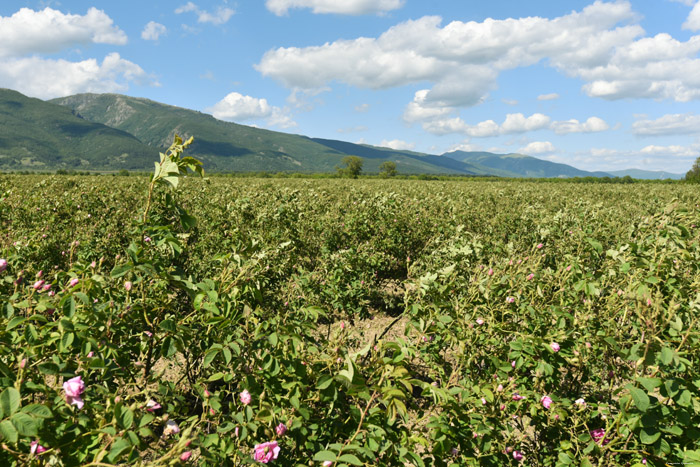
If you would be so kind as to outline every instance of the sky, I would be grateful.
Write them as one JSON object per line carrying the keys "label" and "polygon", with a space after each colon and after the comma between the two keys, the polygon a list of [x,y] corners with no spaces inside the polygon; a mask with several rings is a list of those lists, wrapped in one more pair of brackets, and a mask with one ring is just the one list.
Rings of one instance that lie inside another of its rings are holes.
{"label": "sky", "polygon": [[490,0],[152,0],[148,1],[62,0],[0,1],[0,85],[44,100],[84,92],[115,92],[209,113],[219,119],[284,132],[438,154],[456,150],[521,153],[590,170],[641,169],[685,173],[700,154],[700,0]]}

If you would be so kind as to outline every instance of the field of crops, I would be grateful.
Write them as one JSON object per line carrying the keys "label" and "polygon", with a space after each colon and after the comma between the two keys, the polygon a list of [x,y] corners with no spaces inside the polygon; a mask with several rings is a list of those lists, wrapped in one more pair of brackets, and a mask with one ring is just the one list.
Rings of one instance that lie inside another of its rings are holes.
{"label": "field of crops", "polygon": [[700,462],[700,192],[690,184],[599,185],[505,181],[309,180],[186,178],[173,189],[156,185],[151,198],[147,177],[0,176],[0,465],[174,465],[391,466],[508,465],[659,465]]}

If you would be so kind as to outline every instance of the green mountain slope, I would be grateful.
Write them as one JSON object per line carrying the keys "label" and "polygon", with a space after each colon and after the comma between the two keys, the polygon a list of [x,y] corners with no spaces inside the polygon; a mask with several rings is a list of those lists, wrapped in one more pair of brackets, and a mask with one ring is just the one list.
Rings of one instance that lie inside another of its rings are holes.
{"label": "green mountain slope", "polygon": [[485,152],[473,152],[456,151],[443,154],[443,156],[471,164],[484,170],[489,170],[493,173],[504,176],[515,177],[558,178],[571,177],[604,177],[612,175],[605,172],[589,172],[564,164],[555,163],[520,154],[496,154]]}
{"label": "green mountain slope", "polygon": [[476,174],[468,163],[434,160],[435,156],[426,157],[417,153],[379,148],[270,131],[218,120],[210,115],[195,111],[171,106],[144,99],[114,94],[80,94],[50,101],[70,108],[86,119],[128,132],[144,143],[161,149],[168,146],[175,132],[184,137],[195,136],[195,141],[189,152],[203,161],[206,168],[211,171],[283,171],[306,172],[333,172],[345,155],[358,155],[365,158],[364,172],[377,172],[382,162],[389,160],[396,161],[399,173],[433,173]]}
{"label": "green mountain slope", "polygon": [[40,100],[27,97],[15,91],[0,88],[0,170],[45,170],[68,169],[82,170],[99,169],[103,170],[120,168],[135,169],[149,166],[157,156],[157,151],[140,142],[137,138],[123,131],[83,119],[67,108]]}

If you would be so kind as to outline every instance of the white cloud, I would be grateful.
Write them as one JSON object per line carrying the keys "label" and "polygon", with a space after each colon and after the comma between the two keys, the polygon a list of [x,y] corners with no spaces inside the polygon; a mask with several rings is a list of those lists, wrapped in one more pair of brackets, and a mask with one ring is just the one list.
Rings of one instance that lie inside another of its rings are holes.
{"label": "white cloud", "polygon": [[697,2],[694,6],[689,15],[686,21],[683,24],[681,28],[689,30],[696,31],[700,30],[700,2]]}
{"label": "white cloud", "polygon": [[507,105],[514,106],[519,104],[519,102],[518,100],[508,99],[502,99],[502,102]]}
{"label": "white cloud", "polygon": [[552,143],[547,141],[542,142],[532,142],[525,146],[519,149],[518,152],[528,155],[535,154],[548,154],[552,153],[556,151],[556,149]]}
{"label": "white cloud", "polygon": [[389,11],[401,8],[406,0],[266,0],[266,5],[267,9],[276,15],[281,16],[287,14],[289,9],[296,8],[308,8],[317,14],[326,14],[330,13],[352,15],[377,14],[385,13]]}
{"label": "white cloud", "polygon": [[150,21],[145,27],[141,34],[141,38],[145,40],[158,40],[161,35],[165,35],[167,31],[166,27],[163,25],[154,21]]}
{"label": "white cloud", "polygon": [[688,147],[676,145],[667,146],[649,145],[642,148],[640,152],[646,155],[663,156],[686,157],[697,157],[700,153],[696,147]]}
{"label": "white cloud", "polygon": [[469,125],[459,117],[428,120],[423,123],[423,128],[427,131],[434,134],[441,135],[453,133],[460,133],[465,134],[471,137],[491,137],[506,134],[522,133],[547,128],[550,123],[550,118],[540,113],[536,113],[526,118],[522,113],[516,113],[514,114],[508,114],[501,126],[492,120],[482,121],[475,125]]}
{"label": "white cloud", "polygon": [[411,143],[396,139],[390,141],[384,140],[378,145],[381,147],[385,147],[397,150],[411,150],[415,148],[415,143]]}
{"label": "white cloud", "polygon": [[536,100],[542,101],[546,101],[559,99],[560,95],[556,93],[550,93],[548,94],[543,94],[538,96]]}
{"label": "white cloud", "polygon": [[445,152],[453,152],[457,151],[472,152],[482,151],[483,150],[481,146],[476,144],[471,143],[469,140],[463,142],[452,146]]}
{"label": "white cloud", "polygon": [[94,59],[90,59],[78,62],[72,62],[64,60],[54,60],[37,57],[19,58],[0,61],[0,87],[11,88],[30,96],[46,99],[86,92],[102,93],[109,92],[122,92],[127,90],[130,83],[158,85],[144,71],[141,67],[127,60],[122,59],[118,53],[111,53],[105,57],[101,64]]}
{"label": "white cloud", "polygon": [[[403,114],[407,122],[452,118],[456,109],[480,104],[496,86],[498,75],[503,71],[542,63],[584,81],[583,89],[589,96],[607,99],[639,98],[668,99],[682,102],[700,98],[700,58],[700,35],[683,42],[664,34],[647,37],[629,0],[609,2],[597,0],[581,10],[552,19],[537,17],[464,22],[454,21],[443,26],[441,17],[429,16],[397,24],[378,36],[336,41],[317,46],[277,48],[265,53],[255,68],[264,76],[273,78],[290,88],[314,88],[328,85],[335,81],[362,88],[379,89],[422,83],[431,83],[416,95]],[[542,95],[539,99],[554,99],[554,93]]]}
{"label": "white cloud", "polygon": [[516,133],[520,133],[537,130],[548,127],[550,121],[549,117],[540,113],[536,113],[527,118],[521,113],[516,113],[514,114],[508,114],[504,122],[501,126],[501,132],[505,134]]}
{"label": "white cloud", "polygon": [[93,43],[99,43],[117,45],[123,45],[127,43],[127,36],[122,30],[113,25],[112,19],[102,11],[93,7],[89,9],[85,15],[71,15],[49,8],[39,11],[23,8],[9,17],[0,17],[0,57],[17,57],[30,54],[41,53],[54,53],[72,46]]}
{"label": "white cloud", "polygon": [[610,127],[603,119],[596,117],[590,117],[584,122],[580,122],[576,119],[572,119],[564,121],[556,121],[552,123],[551,128],[556,134],[583,133],[599,132],[608,130]]}
{"label": "white cloud", "polygon": [[356,112],[363,113],[367,112],[370,108],[370,105],[366,103],[364,103],[354,107],[354,109]]}
{"label": "white cloud", "polygon": [[233,121],[241,121],[257,119],[268,119],[268,125],[286,128],[296,126],[296,124],[289,115],[288,110],[269,105],[266,99],[262,99],[240,94],[236,92],[231,92],[220,101],[210,108],[204,110],[209,112],[216,118],[220,120]]}
{"label": "white cloud", "polygon": [[682,134],[696,134],[700,133],[700,115],[690,114],[667,114],[655,120],[651,120],[645,119],[636,121],[632,126],[633,131],[636,135],[645,136],[677,135]]}
{"label": "white cloud", "polygon": [[190,1],[186,4],[177,8],[175,11],[176,14],[180,14],[189,12],[193,12],[197,15],[199,23],[210,23],[217,25],[225,24],[235,14],[235,10],[231,9],[231,8],[219,6],[213,14],[205,10],[201,10],[197,5]]}

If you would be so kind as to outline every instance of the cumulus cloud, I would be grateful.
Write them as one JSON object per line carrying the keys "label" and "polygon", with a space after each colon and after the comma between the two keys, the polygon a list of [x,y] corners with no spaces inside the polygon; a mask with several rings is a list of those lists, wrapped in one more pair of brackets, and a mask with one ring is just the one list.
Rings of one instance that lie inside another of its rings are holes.
{"label": "cumulus cloud", "polygon": [[552,153],[556,151],[556,149],[552,143],[548,141],[542,142],[532,142],[525,146],[519,149],[518,152],[528,155],[535,154],[548,154]]}
{"label": "cumulus cloud", "polygon": [[356,112],[363,113],[367,112],[370,108],[370,105],[366,103],[364,103],[354,107],[354,109]]}
{"label": "cumulus cloud", "polygon": [[689,15],[686,21],[682,25],[683,29],[691,30],[696,31],[700,30],[700,2],[697,2],[694,6]]}
{"label": "cumulus cloud", "polygon": [[188,2],[188,3],[179,7],[175,10],[175,14],[179,14],[191,12],[196,14],[198,18],[197,21],[200,23],[210,23],[216,25],[225,24],[235,14],[235,10],[231,9],[231,8],[219,6],[213,14],[205,10],[200,9],[197,5],[192,2]]}
{"label": "cumulus cloud", "polygon": [[471,137],[490,137],[507,134],[522,133],[547,128],[551,122],[549,117],[540,113],[536,113],[526,118],[522,113],[516,113],[514,114],[508,114],[501,126],[492,120],[488,120],[480,122],[475,125],[469,125],[462,119],[458,117],[451,118],[435,119],[424,122],[423,127],[426,131],[438,135],[443,135],[453,133],[458,133],[465,134]]}
{"label": "cumulus cloud", "polygon": [[56,60],[34,57],[10,59],[0,62],[0,87],[11,88],[28,95],[44,99],[59,97],[85,92],[103,93],[108,92],[122,92],[128,89],[129,83],[145,84],[144,83],[156,84],[141,67],[127,60],[121,58],[118,53],[111,53],[105,57],[101,64],[96,59],[90,59],[78,62],[72,62],[64,60]]}
{"label": "cumulus cloud", "polygon": [[167,30],[165,26],[161,24],[154,21],[150,21],[145,27],[141,34],[141,38],[145,40],[151,40],[155,41],[159,39],[160,36],[166,34]]}
{"label": "cumulus cloud", "polygon": [[[640,18],[627,0],[608,2],[598,0],[579,11],[553,18],[529,17],[463,22],[457,20],[443,25],[441,17],[429,16],[397,24],[378,36],[336,41],[310,47],[286,47],[268,50],[255,67],[264,76],[273,78],[289,88],[316,88],[338,82],[361,88],[380,89],[423,83],[431,83],[417,93],[404,111],[404,120],[410,122],[441,120],[432,127],[464,127],[457,119],[456,110],[482,103],[496,86],[498,75],[504,71],[541,63],[584,82],[583,89],[589,96],[610,100],[629,98],[667,99],[682,102],[700,98],[700,58],[700,35],[681,42],[667,34],[645,37],[645,30],[638,24]],[[558,95],[552,93],[539,96],[540,100],[556,99]]]}
{"label": "cumulus cloud", "polygon": [[95,43],[118,45],[123,45],[127,43],[127,37],[125,33],[113,24],[113,20],[101,10],[90,8],[85,15],[78,15],[66,14],[48,7],[40,11],[35,11],[28,8],[22,8],[11,16],[7,17],[0,17],[0,57],[16,57],[38,53],[55,53],[69,47],[86,44]]}
{"label": "cumulus cloud", "polygon": [[643,136],[659,136],[666,135],[695,134],[700,133],[700,115],[689,114],[667,114],[655,120],[644,119],[636,121],[632,126],[633,131],[636,135]]}
{"label": "cumulus cloud", "polygon": [[649,145],[641,149],[640,153],[647,155],[665,156],[684,157],[696,157],[700,154],[697,148],[677,145],[664,146],[654,145]]}
{"label": "cumulus cloud", "polygon": [[401,140],[395,139],[390,141],[388,140],[383,140],[379,145],[380,147],[384,147],[393,149],[398,150],[411,150],[415,148],[415,143],[411,143]]}
{"label": "cumulus cloud", "polygon": [[584,122],[580,122],[576,119],[572,119],[564,121],[556,121],[552,123],[551,127],[554,132],[561,135],[572,133],[586,133],[606,131],[611,127],[602,119],[597,117],[590,117]]}
{"label": "cumulus cloud", "polygon": [[548,94],[543,94],[538,96],[536,100],[542,101],[546,101],[559,99],[560,95],[556,93],[550,93]]}
{"label": "cumulus cloud", "polygon": [[295,126],[296,124],[289,115],[287,110],[277,107],[269,105],[267,100],[240,94],[236,92],[231,92],[220,101],[213,106],[204,110],[211,113],[216,118],[220,120],[233,121],[241,121],[257,119],[268,119],[268,124],[285,128]]}
{"label": "cumulus cloud", "polygon": [[461,143],[453,145],[445,152],[453,152],[457,151],[472,152],[482,151],[484,149],[480,145],[474,144],[467,140]]}
{"label": "cumulus cloud", "polygon": [[393,10],[401,8],[404,4],[406,0],[266,0],[266,6],[269,11],[279,16],[286,15],[291,8],[308,8],[317,14],[327,14],[329,13],[351,15],[380,14]]}

